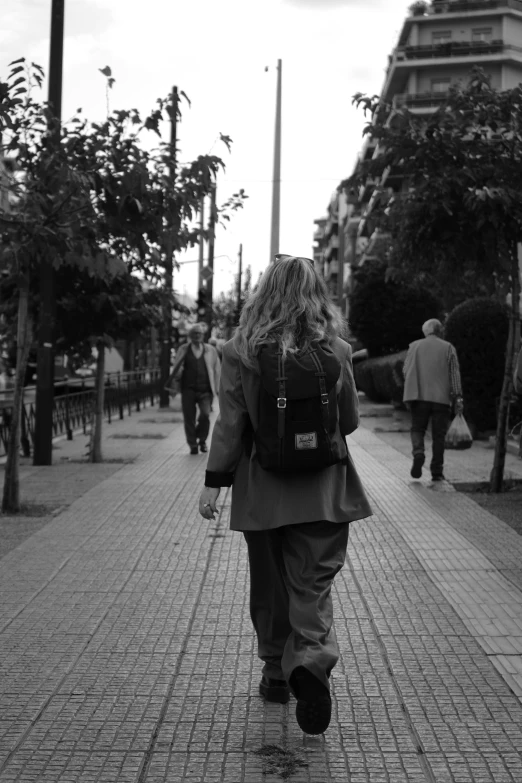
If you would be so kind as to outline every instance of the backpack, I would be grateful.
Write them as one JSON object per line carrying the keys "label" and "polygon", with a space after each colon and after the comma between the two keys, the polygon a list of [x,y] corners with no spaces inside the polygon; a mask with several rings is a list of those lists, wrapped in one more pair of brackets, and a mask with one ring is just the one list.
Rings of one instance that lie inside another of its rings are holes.
{"label": "backpack", "polygon": [[284,356],[280,345],[274,342],[263,346],[258,356],[261,378],[259,405],[259,425],[254,437],[258,462],[265,470],[283,473],[297,473],[307,471],[317,471],[347,460],[347,451],[344,439],[339,436],[336,384],[341,372],[340,362],[328,344],[315,342],[304,352]]}

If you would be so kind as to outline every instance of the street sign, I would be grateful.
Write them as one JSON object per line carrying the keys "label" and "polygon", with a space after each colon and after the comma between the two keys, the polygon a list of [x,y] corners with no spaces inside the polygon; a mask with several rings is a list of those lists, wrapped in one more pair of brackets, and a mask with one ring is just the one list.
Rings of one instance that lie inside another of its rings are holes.
{"label": "street sign", "polygon": [[213,275],[213,271],[210,267],[210,266],[207,265],[202,268],[201,273],[201,278],[206,281],[210,279]]}

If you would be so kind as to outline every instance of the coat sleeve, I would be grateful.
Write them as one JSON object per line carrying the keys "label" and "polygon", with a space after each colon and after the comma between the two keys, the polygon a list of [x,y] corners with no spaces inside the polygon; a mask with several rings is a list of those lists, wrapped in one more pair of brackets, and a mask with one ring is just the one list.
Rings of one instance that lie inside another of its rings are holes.
{"label": "coat sleeve", "polygon": [[345,436],[350,434],[358,428],[360,422],[358,397],[354,379],[350,345],[347,345],[346,359],[342,369],[343,375],[342,380],[342,384],[338,399],[339,409],[339,423],[341,434]]}
{"label": "coat sleeve", "polygon": [[220,385],[221,369],[221,361],[218,353],[216,349],[215,351],[214,372],[214,376],[215,390],[219,390]]}
{"label": "coat sleeve", "polygon": [[412,344],[410,344],[403,366],[403,374],[404,378],[406,378],[412,366],[413,360],[413,356],[414,352],[413,349]]}
{"label": "coat sleeve", "polygon": [[175,357],[173,365],[167,382],[166,386],[170,386],[172,382],[176,377],[182,367],[186,354],[188,347],[188,342],[179,348]]}
{"label": "coat sleeve", "polygon": [[232,485],[235,471],[244,447],[244,436],[249,424],[249,418],[241,380],[240,361],[233,345],[226,345],[223,354],[223,359],[219,389],[219,414],[214,427],[205,480],[205,487],[223,487]]}

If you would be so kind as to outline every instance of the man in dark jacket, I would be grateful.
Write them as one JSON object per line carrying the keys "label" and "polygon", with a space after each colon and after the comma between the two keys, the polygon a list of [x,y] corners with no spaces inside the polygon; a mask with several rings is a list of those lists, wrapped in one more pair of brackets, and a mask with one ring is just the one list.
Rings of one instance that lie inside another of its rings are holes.
{"label": "man in dark jacket", "polygon": [[413,462],[410,475],[414,478],[420,478],[425,459],[424,436],[430,420],[432,429],[432,459],[430,467],[433,481],[443,481],[444,450],[445,438],[450,422],[452,402],[455,404],[455,411],[462,413],[463,408],[461,379],[458,359],[454,346],[442,339],[443,327],[438,319],[430,319],[421,327],[425,337],[410,344],[404,365],[405,385],[403,399],[410,406],[412,422],[411,431]]}

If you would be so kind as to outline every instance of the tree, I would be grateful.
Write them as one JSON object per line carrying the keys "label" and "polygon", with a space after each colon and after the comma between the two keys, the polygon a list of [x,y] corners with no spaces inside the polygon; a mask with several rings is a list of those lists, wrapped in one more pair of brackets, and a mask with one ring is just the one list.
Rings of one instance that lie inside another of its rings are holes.
{"label": "tree", "polygon": [[[507,438],[508,413],[512,387],[513,363],[520,337],[520,281],[518,248],[522,238],[522,85],[500,92],[493,89],[487,76],[479,69],[474,69],[468,84],[453,86],[444,105],[429,117],[412,114],[405,108],[393,109],[378,98],[357,94],[353,101],[371,116],[363,132],[378,141],[382,154],[362,166],[362,176],[375,176],[381,183],[376,195],[381,222],[391,231],[393,244],[392,263],[400,273],[434,273],[448,285],[470,272],[481,281],[495,280],[498,297],[511,296],[510,328],[506,352],[503,385],[498,417],[495,456],[491,477],[491,491],[502,491]],[[390,171],[402,178],[403,190],[390,196],[385,180]]]}
{"label": "tree", "polygon": [[[28,69],[22,59],[11,64],[11,71],[6,82],[0,81],[0,126],[2,154],[13,157],[14,163],[2,182],[4,201],[10,206],[0,214],[1,243],[0,248],[0,268],[2,273],[14,280],[18,291],[17,359],[12,418],[5,474],[2,510],[17,512],[20,507],[19,482],[19,452],[23,383],[31,339],[30,296],[31,284],[42,263],[49,263],[55,267],[66,264],[89,269],[92,274],[114,275],[118,269],[115,261],[106,250],[97,244],[91,228],[95,213],[85,188],[90,173],[84,168],[70,165],[66,146],[60,143],[60,128],[47,106],[32,100],[31,90],[42,83],[43,70],[33,63]],[[71,136],[77,135],[73,128]]]}
{"label": "tree", "polygon": [[234,328],[238,325],[240,314],[246,300],[250,294],[252,289],[252,274],[251,267],[247,266],[245,270],[244,278],[242,282],[241,292],[238,291],[238,280],[236,275],[236,282],[227,293],[221,293],[214,305],[213,312],[213,322],[220,334],[228,340],[231,336]]}
{"label": "tree", "polygon": [[92,357],[92,349],[96,347],[95,403],[89,453],[89,462],[101,462],[103,458],[101,446],[105,382],[104,361],[106,348],[112,347],[120,339],[133,339],[151,327],[161,325],[163,309],[163,291],[126,272],[113,279],[94,278],[85,272],[79,274],[69,267],[64,267],[58,271],[56,283],[57,293],[57,325],[56,344],[63,352],[86,358]]}
{"label": "tree", "polygon": [[[19,339],[28,341],[30,333],[26,320],[30,309],[29,294],[42,262],[47,261],[56,269],[65,266],[75,269],[84,284],[87,276],[110,288],[115,277],[134,273],[165,288],[166,259],[174,252],[196,244],[200,236],[193,223],[202,197],[208,193],[224,163],[218,156],[205,155],[180,168],[173,177],[175,150],[161,141],[157,148],[150,150],[140,144],[140,134],[151,132],[160,137],[160,123],[179,110],[168,99],[157,101],[158,108],[143,120],[136,110],[113,112],[103,124],[87,123],[78,113],[69,124],[59,125],[46,105],[32,100],[31,89],[42,84],[43,69],[34,63],[27,67],[23,58],[11,64],[12,69],[6,81],[0,81],[0,127],[2,151],[15,160],[16,172],[1,183],[14,205],[10,213],[0,215],[1,238],[0,261],[2,272],[16,279],[19,290]],[[15,511],[19,509],[17,429],[21,415],[23,367],[17,366],[17,383],[15,387],[13,425],[5,478],[3,509]],[[223,211],[224,217],[242,205],[245,195],[241,191],[230,198]],[[103,410],[103,384],[98,377],[97,411]],[[19,362],[28,354],[25,344],[19,344]],[[163,302],[173,301],[172,290],[163,290]],[[95,335],[105,335],[102,321],[95,331]],[[222,135],[222,140],[229,149],[231,139]],[[97,370],[104,372],[101,358]],[[96,426],[102,427],[100,415]]]}

